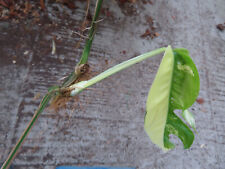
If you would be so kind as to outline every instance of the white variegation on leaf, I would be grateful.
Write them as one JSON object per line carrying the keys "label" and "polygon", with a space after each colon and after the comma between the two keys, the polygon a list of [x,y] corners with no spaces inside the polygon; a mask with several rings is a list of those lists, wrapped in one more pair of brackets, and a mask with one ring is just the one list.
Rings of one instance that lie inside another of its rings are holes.
{"label": "white variegation on leaf", "polygon": [[170,91],[172,80],[174,61],[173,52],[171,48],[172,47],[168,47],[165,52],[156,76],[149,93],[147,102],[146,107],[147,112],[145,118],[145,129],[153,143],[157,144],[157,145],[163,149],[165,149],[164,146],[164,132],[167,118],[169,101]]}
{"label": "white variegation on leaf", "polygon": [[197,133],[196,129],[195,120],[193,115],[189,110],[185,110],[182,112],[182,116],[187,123],[193,128],[196,133]]}

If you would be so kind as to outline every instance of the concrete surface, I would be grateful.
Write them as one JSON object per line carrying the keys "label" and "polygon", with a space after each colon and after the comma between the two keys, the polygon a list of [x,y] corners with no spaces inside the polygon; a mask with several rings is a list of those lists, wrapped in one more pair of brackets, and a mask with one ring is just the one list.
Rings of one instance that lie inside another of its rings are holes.
{"label": "concrete surface", "polygon": [[[116,64],[142,53],[170,44],[174,47],[184,47],[188,49],[199,70],[201,82],[200,98],[205,102],[201,104],[195,103],[191,110],[195,114],[198,133],[192,146],[189,150],[184,150],[181,143],[176,137],[172,139],[178,144],[174,150],[165,153],[151,143],[143,129],[145,109],[145,104],[149,88],[152,82],[160,62],[161,56],[155,57],[134,66],[101,82],[89,90],[84,91],[77,99],[71,100],[68,105],[57,112],[45,111],[40,117],[14,162],[16,169],[53,169],[58,165],[105,166],[114,166],[135,167],[139,169],[221,169],[225,168],[225,53],[225,33],[216,29],[216,25],[225,22],[225,0],[191,0],[187,1],[161,0],[154,0],[152,5],[143,1],[139,1],[134,4],[119,5],[116,1],[104,1],[104,8],[109,8],[110,15],[100,14],[104,21],[100,22],[89,61],[94,75]],[[55,4],[48,4],[46,15],[40,25],[35,25],[28,21],[24,21],[18,24],[5,22],[1,24],[0,41],[0,126],[0,161],[5,160],[8,154],[28,123],[41,100],[33,98],[39,94],[43,95],[49,86],[56,84],[59,79],[65,76],[71,71],[81,55],[83,42],[80,48],[74,48],[80,37],[71,32],[79,27],[85,14],[85,2],[75,1],[77,8],[73,12],[65,7]],[[152,17],[159,36],[153,39],[140,37],[149,26],[146,20],[147,15]],[[56,55],[51,54],[52,36],[57,36],[56,45]],[[92,0],[92,10],[95,5]],[[58,11],[52,10],[58,7]]]}

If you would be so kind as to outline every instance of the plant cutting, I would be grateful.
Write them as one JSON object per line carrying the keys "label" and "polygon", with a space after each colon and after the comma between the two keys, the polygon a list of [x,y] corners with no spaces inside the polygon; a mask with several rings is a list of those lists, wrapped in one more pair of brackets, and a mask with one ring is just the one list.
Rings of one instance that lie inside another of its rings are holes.
{"label": "plant cutting", "polygon": [[146,105],[145,129],[153,143],[154,143],[164,150],[174,148],[174,146],[169,140],[169,135],[173,134],[179,137],[183,143],[184,148],[189,148],[193,142],[194,138],[194,134],[190,129],[174,112],[174,110],[178,109],[182,110],[182,114],[184,118],[191,127],[195,130],[195,124],[193,116],[187,109],[194,103],[198,95],[199,91],[199,77],[197,69],[188,52],[186,49],[172,49],[170,45],[166,48],[157,49],[151,52],[141,55],[117,65],[109,69],[95,77],[87,81],[82,81],[71,86],[66,89],[70,92],[70,96],[74,96],[78,94],[84,90],[84,89],[89,87],[109,76],[145,59],[149,58],[160,53],[165,52],[156,76],[149,93]]}
{"label": "plant cutting", "polygon": [[[82,56],[79,62],[75,67],[75,69],[66,79],[62,85],[49,88],[48,93],[43,98],[38,109],[20,138],[6,160],[1,169],[7,169],[10,165],[16,154],[33,126],[35,122],[48,104],[50,100],[58,99],[56,97],[74,97],[87,88],[112,75],[146,59],[162,53],[164,53],[164,55],[153,83],[148,96],[146,106],[146,112],[144,126],[146,131],[153,143],[154,143],[164,150],[168,150],[174,148],[174,144],[169,141],[169,136],[173,134],[179,137],[183,143],[184,148],[189,148],[193,142],[194,138],[194,135],[192,131],[188,126],[189,124],[195,131],[195,124],[193,115],[187,110],[195,101],[199,92],[199,77],[197,69],[187,50],[182,48],[174,49],[170,46],[157,49],[123,62],[111,68],[88,80],[82,81],[78,81],[78,78],[86,73],[88,68],[87,62],[92,42],[95,34],[97,21],[101,7],[102,0],[97,0],[96,3],[95,13],[93,19],[86,44],[84,48]],[[174,110],[182,110],[182,115],[187,124],[184,123],[176,114]]]}

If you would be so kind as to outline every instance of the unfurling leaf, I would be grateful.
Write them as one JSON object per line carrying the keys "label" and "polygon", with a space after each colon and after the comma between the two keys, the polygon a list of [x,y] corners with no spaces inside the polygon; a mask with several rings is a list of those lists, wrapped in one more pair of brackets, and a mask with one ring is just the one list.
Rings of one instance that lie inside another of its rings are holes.
{"label": "unfurling leaf", "polygon": [[154,81],[151,88],[148,96],[146,108],[145,125],[145,129],[147,133],[152,141],[154,143],[164,150],[174,148],[174,144],[170,142],[169,137],[170,134],[173,134],[179,137],[182,142],[183,142],[184,148],[189,148],[193,142],[194,138],[194,134],[190,129],[174,112],[175,109],[180,109],[183,111],[189,108],[195,101],[198,95],[199,91],[199,85],[200,85],[198,72],[194,63],[190,57],[188,51],[185,49],[172,49],[169,45],[165,52],[159,68]]}

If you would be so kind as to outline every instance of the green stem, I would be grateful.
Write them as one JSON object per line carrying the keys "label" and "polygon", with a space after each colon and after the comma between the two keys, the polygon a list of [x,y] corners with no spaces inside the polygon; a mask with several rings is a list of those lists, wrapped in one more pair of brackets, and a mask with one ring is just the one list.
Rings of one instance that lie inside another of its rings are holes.
{"label": "green stem", "polygon": [[[10,153],[8,157],[2,166],[1,169],[7,169],[9,168],[11,163],[15,157],[18,152],[19,149],[22,145],[33,126],[35,122],[48,104],[52,97],[54,97],[54,95],[53,94],[59,90],[57,89],[55,89],[55,91],[52,90],[45,95],[38,109],[33,116],[33,117],[21,136],[17,142],[15,146]],[[97,20],[99,15],[103,0],[97,0],[96,2],[95,13],[91,24],[91,28],[89,31],[88,38],[85,45],[80,61],[78,64],[78,67],[80,64],[84,64],[87,62],[91,47],[93,39],[94,39],[94,35],[96,31]],[[62,87],[66,87],[72,84],[79,76],[73,71],[66,79],[62,85],[60,86]]]}
{"label": "green stem", "polygon": [[38,110],[37,110],[33,116],[33,117],[25,130],[10,153],[8,157],[2,166],[1,169],[8,169],[10,166],[13,160],[18,152],[19,149],[22,145],[31,129],[41,113],[42,113],[45,107],[46,107],[52,96],[52,93],[47,93],[43,99]]}
{"label": "green stem", "polygon": [[86,88],[91,86],[100,81],[122,70],[133,65],[142,61],[146,59],[161,53],[165,51],[165,49],[167,48],[163,47],[147,53],[141,55],[131,59],[123,62],[109,69],[102,73],[87,81],[83,81],[70,86],[69,89],[72,90],[70,94],[71,96],[75,96],[76,95],[82,91]]}
{"label": "green stem", "polygon": [[86,41],[85,47],[83,51],[82,56],[80,60],[79,65],[82,64],[83,64],[87,63],[88,59],[88,58],[92,44],[92,40],[93,41],[96,30],[97,23],[97,19],[98,19],[102,4],[103,0],[97,0],[95,10],[94,16],[91,24],[91,27],[88,34],[88,39]]}
{"label": "green stem", "polygon": [[[98,19],[103,0],[97,0],[96,3],[95,11],[94,16],[92,20],[91,27],[88,34],[88,39],[86,41],[81,58],[79,62],[76,66],[78,66],[82,64],[86,64],[88,60],[88,57],[90,53],[90,51],[94,37],[96,30],[97,23],[97,19]],[[70,86],[73,82],[75,82],[79,75],[75,74],[74,70],[66,79],[62,85],[61,87],[66,87]]]}

